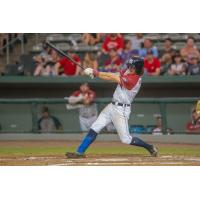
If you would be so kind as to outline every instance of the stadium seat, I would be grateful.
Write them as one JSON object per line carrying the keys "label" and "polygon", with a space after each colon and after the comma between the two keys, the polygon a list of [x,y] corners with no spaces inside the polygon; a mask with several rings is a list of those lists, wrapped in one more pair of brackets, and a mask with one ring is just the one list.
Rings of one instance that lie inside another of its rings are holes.
{"label": "stadium seat", "polygon": [[147,125],[146,128],[146,132],[147,134],[151,134],[153,129],[157,126],[153,125]]}
{"label": "stadium seat", "polygon": [[61,49],[63,51],[68,51],[70,49],[70,45],[66,43],[57,43],[55,46],[59,49]]}
{"label": "stadium seat", "polygon": [[23,54],[25,55],[21,55],[20,58],[20,63],[23,64],[24,68],[24,74],[27,75],[33,75],[35,69],[35,65],[34,61],[32,57],[32,55],[28,54]]}
{"label": "stadium seat", "polygon": [[21,64],[8,64],[7,66],[6,64],[5,71],[5,75],[12,76],[19,75],[23,75],[24,73],[24,66]]}
{"label": "stadium seat", "polygon": [[139,134],[145,133],[145,129],[143,125],[130,125],[129,129],[130,133]]}

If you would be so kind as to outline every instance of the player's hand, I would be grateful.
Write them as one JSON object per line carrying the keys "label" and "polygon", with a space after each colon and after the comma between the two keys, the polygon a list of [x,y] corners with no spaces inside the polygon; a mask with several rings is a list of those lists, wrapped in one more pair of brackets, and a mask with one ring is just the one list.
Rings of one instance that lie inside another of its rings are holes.
{"label": "player's hand", "polygon": [[87,68],[84,70],[84,74],[88,76],[93,79],[94,78],[93,69],[91,68]]}

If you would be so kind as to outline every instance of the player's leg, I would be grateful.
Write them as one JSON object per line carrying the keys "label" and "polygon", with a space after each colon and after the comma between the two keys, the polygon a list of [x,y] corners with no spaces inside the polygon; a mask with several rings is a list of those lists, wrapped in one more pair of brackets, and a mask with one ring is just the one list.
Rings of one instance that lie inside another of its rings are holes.
{"label": "player's leg", "polygon": [[110,111],[111,113],[110,106],[109,104],[100,114],[96,121],[93,123],[88,133],[78,148],[77,151],[78,154],[84,154],[88,147],[93,143],[96,138],[98,134],[107,124],[111,122]]}
{"label": "player's leg", "polygon": [[66,156],[68,157],[72,157],[76,158],[77,157],[81,157],[92,143],[94,142],[98,134],[105,126],[111,122],[110,111],[111,113],[110,105],[109,103],[109,105],[105,107],[103,111],[102,111],[97,119],[92,125],[88,132],[88,133],[83,140],[79,147],[77,148],[76,155],[70,154],[67,153]]}
{"label": "player's leg", "polygon": [[83,116],[79,116],[80,126],[81,130],[83,133],[88,131],[87,126],[87,119],[82,117]]}
{"label": "player's leg", "polygon": [[128,117],[124,114],[125,115],[121,115],[113,113],[112,116],[112,121],[116,129],[121,141],[126,144],[132,145],[145,148],[145,149],[149,151],[152,156],[156,156],[157,155],[157,151],[155,147],[154,146],[147,143],[140,139],[141,138],[136,137],[132,137],[129,132],[128,121]]}

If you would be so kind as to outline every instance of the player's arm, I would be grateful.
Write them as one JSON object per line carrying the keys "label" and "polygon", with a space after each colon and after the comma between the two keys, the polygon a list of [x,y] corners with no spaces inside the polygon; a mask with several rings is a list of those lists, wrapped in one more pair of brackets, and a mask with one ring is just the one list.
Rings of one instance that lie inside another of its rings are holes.
{"label": "player's arm", "polygon": [[90,68],[86,68],[84,71],[85,75],[87,75],[91,77],[91,78],[98,77],[101,79],[111,81],[118,83],[120,83],[120,77],[119,75],[107,72],[100,72],[97,70]]}
{"label": "player's arm", "polygon": [[120,78],[118,74],[111,73],[105,72],[98,72],[97,77],[99,77],[101,79],[115,82],[120,83]]}

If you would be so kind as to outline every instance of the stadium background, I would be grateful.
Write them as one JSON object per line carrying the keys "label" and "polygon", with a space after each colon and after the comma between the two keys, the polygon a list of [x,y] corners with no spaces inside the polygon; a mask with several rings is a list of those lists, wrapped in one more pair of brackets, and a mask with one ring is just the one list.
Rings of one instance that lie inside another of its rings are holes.
{"label": "stadium background", "polygon": [[[68,96],[83,83],[88,82],[93,90],[97,93],[97,103],[99,112],[110,101],[115,87],[113,83],[104,82],[98,79],[90,80],[82,75],[69,77],[50,74],[47,76],[34,76],[36,65],[33,59],[33,56],[40,54],[43,49],[43,41],[48,40],[64,51],[70,50],[78,55],[83,63],[86,52],[92,52],[95,56],[101,69],[102,69],[107,58],[102,52],[102,44],[108,34],[102,34],[100,41],[95,44],[86,44],[83,39],[83,34],[38,34],[1,34],[1,67],[0,86],[1,90],[0,97],[0,123],[1,127],[0,136],[1,140],[55,140],[59,139],[64,140],[79,140],[80,129],[77,110],[67,111],[65,107],[66,102],[63,97]],[[154,77],[145,73],[142,89],[137,96],[129,122],[131,134],[138,134],[147,140],[168,143],[199,143],[200,139],[198,134],[200,130],[193,132],[186,131],[186,125],[191,119],[191,110],[199,98],[200,83],[199,74],[195,75],[170,75],[166,73]],[[143,39],[141,45],[146,38],[151,39],[153,47],[157,48],[159,55],[164,49],[164,45],[166,38],[171,38],[174,51],[179,51],[185,47],[188,37],[193,37],[195,40],[195,48],[200,50],[200,34],[159,34],[147,33],[142,35]],[[42,134],[37,128],[37,121],[41,114],[41,109],[44,105],[49,107],[51,113],[57,117],[63,125],[63,129],[53,133],[47,134]],[[156,124],[156,117],[161,115],[162,119],[163,136],[152,136],[150,128]],[[102,136],[101,139],[109,141],[111,140],[116,141],[116,137],[115,133],[106,133],[106,137]],[[136,37],[136,34],[120,34],[125,39],[131,40]],[[170,135],[166,131],[169,126],[173,130]],[[160,60],[162,56],[157,56]],[[142,131],[137,129],[142,127]]]}

